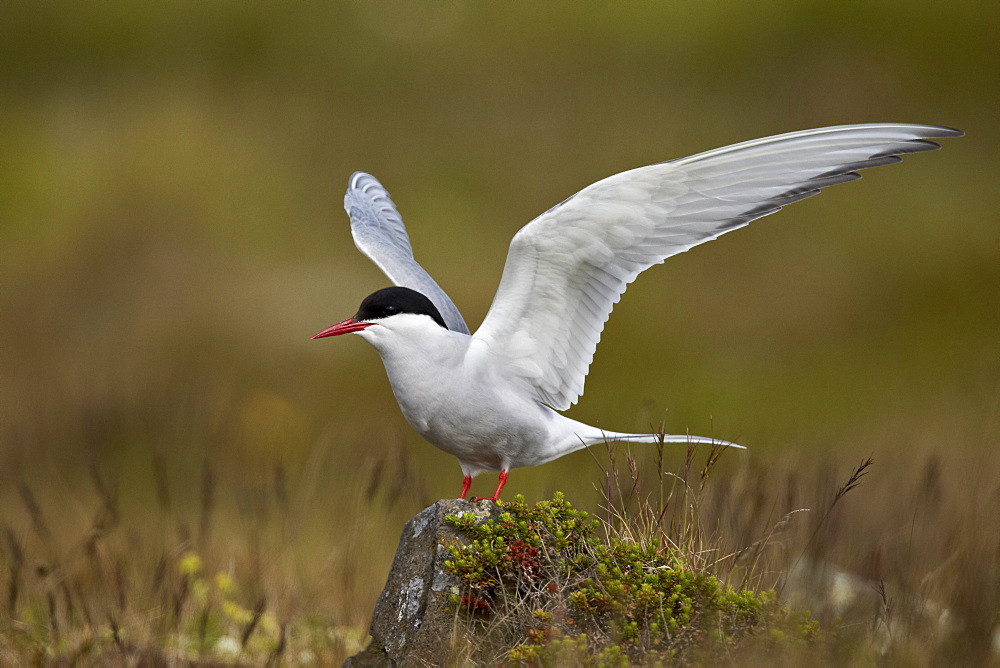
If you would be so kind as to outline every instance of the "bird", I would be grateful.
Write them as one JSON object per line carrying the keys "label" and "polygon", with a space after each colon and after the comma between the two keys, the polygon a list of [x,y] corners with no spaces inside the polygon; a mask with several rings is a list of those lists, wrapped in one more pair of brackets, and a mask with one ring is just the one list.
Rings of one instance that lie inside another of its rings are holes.
{"label": "bird", "polygon": [[493,303],[476,332],[472,334],[454,303],[415,259],[404,223],[387,190],[371,175],[358,171],[351,176],[344,201],[356,247],[382,270],[393,285],[366,296],[355,315],[315,334],[314,339],[354,333],[371,345],[379,354],[404,419],[428,442],[457,458],[464,476],[459,499],[466,499],[474,476],[486,470],[500,471],[496,492],[486,500],[498,502],[511,469],[544,464],[585,447],[610,442],[713,444],[744,448],[736,443],[700,436],[621,433],[594,427],[562,415],[583,393],[586,376],[605,323],[628,285],[645,269],[819,192],[823,188],[861,178],[857,171],[898,162],[901,155],[940,148],[932,139],[963,136],[960,130],[933,125],[876,123],[815,128],[751,140],[686,157],[624,171],[591,184],[532,220],[513,236]]}

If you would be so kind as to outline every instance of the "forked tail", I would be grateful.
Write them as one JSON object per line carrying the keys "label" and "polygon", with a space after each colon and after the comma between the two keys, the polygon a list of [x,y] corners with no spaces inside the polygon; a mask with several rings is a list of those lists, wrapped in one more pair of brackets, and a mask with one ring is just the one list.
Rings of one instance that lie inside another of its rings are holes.
{"label": "forked tail", "polygon": [[585,447],[619,441],[623,442],[656,444],[661,442],[666,443],[704,445],[713,446],[717,445],[745,449],[745,446],[719,439],[707,437],[687,435],[623,433],[605,430],[578,422],[557,414],[558,429],[563,433],[550,441],[551,445],[542,452],[538,453],[538,459],[533,463],[538,464],[547,462]]}
{"label": "forked tail", "polygon": [[622,441],[644,443],[667,443],[690,444],[718,445],[742,449],[746,449],[745,446],[715,438],[689,435],[651,434],[636,434],[612,432],[597,430],[600,434],[589,434],[583,437],[587,446],[607,442]]}

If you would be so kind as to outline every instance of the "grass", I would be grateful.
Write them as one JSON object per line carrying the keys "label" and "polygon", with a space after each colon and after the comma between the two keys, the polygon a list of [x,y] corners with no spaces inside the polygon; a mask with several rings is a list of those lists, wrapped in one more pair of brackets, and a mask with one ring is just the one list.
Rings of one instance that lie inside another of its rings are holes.
{"label": "grass", "polygon": [[[830,654],[840,661],[862,658],[849,648],[866,647],[836,620],[822,628],[807,609],[791,612],[779,603],[779,593],[789,583],[785,573],[794,572],[840,501],[859,485],[873,463],[870,458],[861,463],[837,490],[794,559],[787,558],[796,547],[784,533],[801,509],[790,511],[776,523],[764,522],[762,535],[745,546],[709,530],[704,511],[713,471],[725,449],[721,446],[709,449],[703,458],[690,446],[677,472],[666,471],[662,442],[656,449],[656,485],[646,493],[639,463],[626,449],[621,469],[615,447],[609,444],[600,521],[574,509],[561,493],[531,506],[519,494],[497,519],[478,526],[471,516],[456,515],[448,519],[471,538],[470,544],[449,546],[451,558],[445,566],[465,583],[465,592],[452,597],[463,621],[457,653],[462,661],[486,665],[522,662],[567,665],[627,665],[715,663],[766,653],[772,661],[801,659],[805,652]],[[748,530],[754,530],[758,519],[750,516]],[[814,593],[816,603],[830,592]]]}
{"label": "grass", "polygon": [[[486,666],[506,661],[566,665],[600,665],[704,662],[837,665],[877,663],[935,665],[946,661],[982,666],[1000,660],[1000,621],[997,570],[992,564],[955,572],[954,566],[974,560],[974,553],[1000,545],[995,523],[978,525],[974,518],[954,512],[955,497],[946,500],[941,484],[947,467],[931,455],[911,480],[896,474],[891,486],[865,495],[857,490],[879,484],[880,469],[869,456],[846,473],[840,485],[829,486],[829,469],[815,469],[823,483],[806,493],[816,504],[803,508],[795,498],[801,470],[766,471],[748,469],[722,479],[715,471],[722,449],[699,454],[691,447],[676,472],[666,471],[663,449],[641,459],[610,446],[600,522],[590,523],[560,495],[531,507],[518,496],[495,524],[477,528],[457,516],[453,521],[474,537],[471,547],[452,547],[452,570],[464,580],[468,590],[455,600],[465,625],[459,656]],[[860,542],[872,552],[845,559],[845,550],[857,549]],[[879,527],[860,541],[853,535],[864,525]],[[864,506],[865,501],[887,497],[895,504]],[[946,545],[934,535],[962,537]]]}
{"label": "grass", "polygon": [[[907,468],[865,460],[851,469],[798,459],[762,466],[708,450],[689,449],[670,471],[671,450],[614,446],[607,452],[600,502],[590,518],[579,514],[561,497],[546,503],[561,527],[542,529],[533,506],[516,499],[509,511],[532,526],[504,547],[515,550],[524,585],[508,600],[496,593],[512,581],[496,562],[462,601],[470,639],[487,629],[488,646],[469,646],[461,656],[582,661],[675,659],[742,661],[767,656],[834,666],[842,661],[932,664],[947,660],[981,664],[995,661],[1000,568],[988,556],[1000,542],[990,511],[966,504],[976,485],[954,485],[960,470],[934,454]],[[0,662],[6,663],[293,665],[339,662],[363,646],[368,616],[387,571],[394,538],[384,539],[375,519],[400,514],[392,506],[416,493],[412,475],[399,463],[386,462],[353,502],[324,508],[321,491],[301,497],[311,470],[271,469],[266,485],[240,475],[240,469],[206,463],[192,482],[156,457],[148,462],[150,486],[125,500],[120,484],[98,458],[86,469],[87,488],[39,491],[29,480],[17,483],[18,510],[4,515],[0,551],[3,606],[0,616]],[[670,645],[644,612],[662,607],[663,592],[681,584],[697,614],[678,617]],[[579,561],[553,581],[549,556],[561,549]],[[699,644],[676,629],[705,632],[710,619],[716,644]],[[691,579],[650,582],[650,566]],[[644,583],[657,604],[633,604]],[[720,617],[738,621],[727,630],[717,625]],[[557,535],[570,522],[579,533]]]}
{"label": "grass", "polygon": [[155,488],[158,511],[123,509],[115,492],[98,474],[91,477],[99,498],[92,508],[93,521],[70,527],[60,518],[50,517],[27,484],[19,485],[29,531],[25,532],[8,523],[4,528],[5,603],[0,654],[6,663],[134,664],[173,665],[214,661],[274,665],[333,661],[356,648],[363,637],[353,628],[344,629],[337,621],[337,607],[299,583],[285,590],[289,578],[326,578],[321,563],[302,572],[293,552],[275,550],[275,540],[289,538],[291,516],[285,510],[272,520],[267,505],[281,506],[284,495],[280,476],[264,497],[251,498],[242,490],[237,517],[227,520],[240,527],[237,538],[222,522],[215,504],[229,500],[217,498],[216,476],[207,467],[201,481],[200,505],[194,516],[185,518],[170,504],[162,484]]}
{"label": "grass", "polygon": [[559,492],[552,499],[529,506],[519,494],[498,518],[478,526],[473,518],[459,514],[448,519],[458,528],[472,537],[471,544],[450,546],[451,559],[444,565],[466,584],[466,593],[452,597],[455,604],[467,613],[464,636],[472,647],[460,653],[481,665],[523,661],[645,664],[667,660],[680,663],[701,653],[718,655],[737,648],[746,636],[761,632],[781,615],[772,592],[761,595],[728,587],[706,571],[687,568],[682,551],[649,542],[618,538],[603,541],[594,536],[601,523],[574,509]]}

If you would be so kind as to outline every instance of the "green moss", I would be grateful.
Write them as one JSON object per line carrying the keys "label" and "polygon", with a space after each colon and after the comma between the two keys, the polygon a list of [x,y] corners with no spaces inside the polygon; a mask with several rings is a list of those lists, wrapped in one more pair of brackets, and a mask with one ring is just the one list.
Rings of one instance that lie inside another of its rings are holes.
{"label": "green moss", "polygon": [[507,639],[507,661],[605,666],[662,661],[668,663],[696,656],[705,659],[747,641],[776,645],[808,642],[818,631],[818,624],[807,616],[793,618],[780,608],[773,592],[736,591],[708,573],[688,571],[676,550],[619,539],[604,541],[595,535],[599,525],[556,493],[553,498],[530,506],[518,495],[497,519],[477,524],[472,514],[449,516],[446,521],[470,536],[470,543],[450,545],[446,568],[461,579],[468,591],[452,600],[491,628],[491,635]]}

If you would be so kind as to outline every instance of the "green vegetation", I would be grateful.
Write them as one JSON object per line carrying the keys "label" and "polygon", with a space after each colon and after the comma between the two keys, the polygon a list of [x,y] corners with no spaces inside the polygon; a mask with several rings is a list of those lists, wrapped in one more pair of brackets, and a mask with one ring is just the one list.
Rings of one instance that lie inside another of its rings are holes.
{"label": "green vegetation", "polygon": [[[651,494],[638,493],[644,481],[634,458],[626,451],[627,467],[620,468],[611,448],[607,478],[614,485],[604,491],[603,516],[596,519],[574,508],[561,492],[532,506],[520,495],[503,504],[499,517],[478,524],[474,513],[461,513],[445,519],[470,537],[470,543],[447,545],[450,556],[444,566],[461,580],[465,589],[452,597],[465,625],[459,655],[482,665],[525,662],[547,665],[631,665],[713,663],[736,656],[796,656],[834,650],[850,653],[851,637],[839,634],[839,622],[830,618],[824,631],[808,609],[793,614],[780,604],[776,590],[760,585],[768,569],[794,569],[798,557],[773,559],[770,543],[786,543],[773,528],[753,544],[731,552],[722,537],[708,535],[703,514],[712,475],[725,448],[712,448],[699,466],[692,446],[675,474],[666,471],[662,444],[657,450],[658,485]],[[839,501],[858,487],[873,463],[866,459],[841,485],[813,526],[813,533],[820,532]],[[828,593],[816,592],[814,602],[821,605]]]}
{"label": "green vegetation", "polygon": [[[553,499],[528,506],[520,495],[504,506],[505,511],[497,520],[477,525],[471,515],[450,516],[447,520],[473,538],[470,544],[449,546],[452,558],[445,566],[466,584],[469,591],[453,600],[473,616],[503,615],[503,622],[491,624],[490,634],[506,637],[522,628],[525,639],[513,647],[507,657],[512,661],[580,661],[597,665],[640,663],[667,660],[682,661],[696,655],[735,650],[743,639],[785,624],[787,616],[777,604],[774,592],[735,591],[708,574],[690,571],[672,549],[618,538],[606,543],[595,535],[600,523],[573,508],[560,492]],[[817,624],[806,624],[804,634],[807,638],[816,630]]]}

